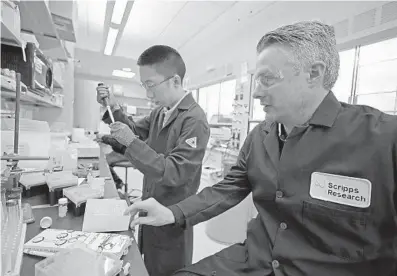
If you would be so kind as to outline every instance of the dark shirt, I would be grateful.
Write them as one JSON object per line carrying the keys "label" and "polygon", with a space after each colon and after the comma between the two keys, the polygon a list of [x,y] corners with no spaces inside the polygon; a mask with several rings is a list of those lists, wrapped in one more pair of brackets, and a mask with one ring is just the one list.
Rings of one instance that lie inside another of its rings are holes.
{"label": "dark shirt", "polygon": [[176,217],[176,223],[188,227],[209,219],[238,204],[251,192],[259,215],[248,224],[245,254],[241,253],[242,258],[248,256],[247,262],[263,276],[274,271],[275,275],[284,276],[316,275],[327,276],[372,276],[377,275],[394,276],[397,270],[397,117],[388,115],[369,107],[339,103],[331,91],[325,98],[306,126],[293,129],[287,138],[280,155],[277,123],[264,122],[259,124],[248,136],[240,152],[237,163],[220,183],[204,189],[198,194],[170,207]]}

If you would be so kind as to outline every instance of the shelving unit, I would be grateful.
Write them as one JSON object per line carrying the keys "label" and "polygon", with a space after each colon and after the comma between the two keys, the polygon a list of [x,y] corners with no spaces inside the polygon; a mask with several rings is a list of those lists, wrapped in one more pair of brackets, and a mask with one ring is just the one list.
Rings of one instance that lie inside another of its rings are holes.
{"label": "shelving unit", "polygon": [[36,38],[39,43],[40,47],[40,48],[44,54],[54,60],[62,61],[66,61],[69,57],[69,55],[65,48],[64,44],[61,40],[50,37],[40,35],[36,35]]}
{"label": "shelving unit", "polygon": [[1,43],[3,44],[20,47],[22,48],[23,47],[23,43],[17,35],[1,20]]}
{"label": "shelving unit", "polygon": [[[4,44],[19,47],[24,48],[24,44],[22,40],[20,38],[19,34],[15,33],[14,29],[10,26],[8,26],[6,22],[5,23],[2,16],[1,18],[1,43]],[[11,7],[15,7],[15,4],[7,0],[2,0],[2,9],[4,4],[5,5]]]}
{"label": "shelving unit", "polygon": [[70,57],[63,42],[60,38],[53,20],[51,12],[45,0],[39,0],[37,1],[20,1],[21,25],[21,32],[30,33],[35,35],[41,49],[45,55],[55,60],[66,61]]}
{"label": "shelving unit", "polygon": [[20,1],[19,4],[21,16],[21,27],[22,31],[29,33],[37,34],[53,38],[59,40],[59,38],[54,24],[52,18],[51,13],[47,5],[46,1],[42,0],[36,1]]}
{"label": "shelving unit", "polygon": [[[20,93],[18,99],[14,80],[12,69],[18,73],[21,69],[12,65],[9,60],[3,64],[4,69],[8,68],[12,73],[10,75],[5,70],[1,76],[1,84],[0,95],[2,102],[2,117],[17,117],[12,107],[18,102],[21,106],[21,114],[26,118],[47,121],[53,123],[61,122],[65,123],[64,128],[69,130],[72,125],[69,108],[73,97],[74,88],[70,85],[74,79],[74,75],[66,74],[73,65],[70,61],[73,55],[74,44],[69,42],[76,42],[73,23],[76,17],[76,4],[71,1],[50,1],[46,0],[20,1],[16,4],[11,0],[1,0],[2,11],[1,22],[1,44],[17,47],[23,52],[23,57],[26,62],[25,51],[26,43],[25,39],[31,41],[31,37],[38,43],[39,49],[43,55],[51,59],[53,63],[53,94],[42,93],[28,88],[21,82]],[[25,38],[24,33],[31,34]],[[65,105],[69,109],[63,109]]]}
{"label": "shelving unit", "polygon": [[[52,102],[50,97],[42,97],[36,94],[29,91],[25,91],[27,92],[21,92],[21,102],[27,104],[41,106],[48,107],[63,108],[63,106],[57,105],[56,104]],[[7,89],[3,87],[1,87],[1,97],[7,99],[16,100],[16,95],[15,91],[12,91]]]}

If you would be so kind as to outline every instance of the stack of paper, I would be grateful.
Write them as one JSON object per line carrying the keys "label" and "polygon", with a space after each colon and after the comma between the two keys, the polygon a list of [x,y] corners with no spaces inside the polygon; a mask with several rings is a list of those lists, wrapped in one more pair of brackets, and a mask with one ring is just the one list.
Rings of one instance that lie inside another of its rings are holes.
{"label": "stack of paper", "polygon": [[128,214],[127,216],[123,215],[124,211],[128,208],[126,201],[118,199],[89,199],[87,202],[85,212],[83,224],[83,231],[92,232],[104,232],[123,231],[127,231],[129,228],[130,217]]}

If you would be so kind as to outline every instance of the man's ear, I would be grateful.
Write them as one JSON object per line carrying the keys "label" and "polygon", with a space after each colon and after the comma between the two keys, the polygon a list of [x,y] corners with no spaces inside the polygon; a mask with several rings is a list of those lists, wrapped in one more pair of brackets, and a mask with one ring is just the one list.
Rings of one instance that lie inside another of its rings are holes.
{"label": "man's ear", "polygon": [[180,76],[179,75],[175,75],[175,77],[173,79],[173,84],[175,87],[182,86],[182,81]]}
{"label": "man's ear", "polygon": [[324,62],[320,61],[317,61],[311,65],[308,69],[308,78],[309,86],[312,87],[316,86],[324,84],[323,83],[323,82],[326,66]]}

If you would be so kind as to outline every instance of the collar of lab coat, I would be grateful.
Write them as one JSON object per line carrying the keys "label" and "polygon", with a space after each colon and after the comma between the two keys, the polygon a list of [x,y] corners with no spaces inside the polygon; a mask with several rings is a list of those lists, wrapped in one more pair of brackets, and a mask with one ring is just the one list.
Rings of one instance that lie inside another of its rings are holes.
{"label": "collar of lab coat", "polygon": [[163,128],[167,126],[176,118],[179,113],[180,112],[175,112],[176,109],[181,110],[188,110],[189,108],[195,101],[191,93],[192,92],[187,92],[174,107],[167,111],[165,111],[164,115]]}
{"label": "collar of lab coat", "polygon": [[[315,125],[319,126],[332,127],[336,119],[341,107],[340,103],[335,96],[331,90],[323,100],[309,121],[309,125]],[[270,121],[264,121],[262,127],[265,132],[269,133],[274,125],[278,125],[274,122]]]}
{"label": "collar of lab coat", "polygon": [[[183,96],[173,107],[168,110],[165,111],[171,113],[177,108],[179,109],[183,109],[187,110],[190,107],[193,102],[194,100],[193,96],[192,96],[190,91],[188,92],[186,92]],[[186,98],[190,97],[193,101],[192,101]]]}
{"label": "collar of lab coat", "polygon": [[309,125],[315,125],[328,127],[332,127],[334,123],[341,108],[341,104],[340,103],[335,96],[332,91],[329,91],[329,92],[323,100],[317,109],[314,113],[312,117],[309,121]]}

